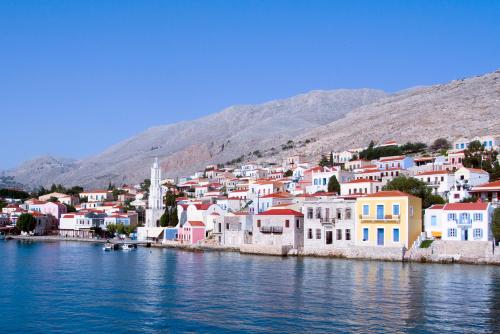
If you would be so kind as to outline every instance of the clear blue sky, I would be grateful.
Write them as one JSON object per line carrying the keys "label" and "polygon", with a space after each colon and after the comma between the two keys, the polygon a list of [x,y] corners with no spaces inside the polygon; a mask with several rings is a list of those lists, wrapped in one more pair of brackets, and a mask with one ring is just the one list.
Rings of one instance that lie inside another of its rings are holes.
{"label": "clear blue sky", "polygon": [[367,87],[394,91],[417,85],[433,84],[492,71],[500,67],[500,1],[205,1],[90,1],[2,0],[0,4],[0,101],[2,144],[0,169],[13,167],[23,161],[44,154],[80,158],[94,154],[151,126],[192,119],[218,111],[232,104],[258,103],[316,89],[354,88]]}

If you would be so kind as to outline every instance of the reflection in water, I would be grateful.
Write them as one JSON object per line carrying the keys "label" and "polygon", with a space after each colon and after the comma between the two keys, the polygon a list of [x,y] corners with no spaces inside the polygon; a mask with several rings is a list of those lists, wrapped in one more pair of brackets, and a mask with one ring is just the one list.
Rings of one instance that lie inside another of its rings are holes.
{"label": "reflection in water", "polygon": [[262,257],[218,252],[197,253],[163,249],[139,249],[135,252],[102,252],[101,246],[75,243],[23,243],[10,241],[0,243],[2,273],[0,277],[0,326],[3,332],[75,331],[160,332],[301,332],[451,332],[495,332],[500,324],[500,289],[496,283],[500,278],[500,267],[456,265],[407,264],[386,262],[355,261],[335,259]]}

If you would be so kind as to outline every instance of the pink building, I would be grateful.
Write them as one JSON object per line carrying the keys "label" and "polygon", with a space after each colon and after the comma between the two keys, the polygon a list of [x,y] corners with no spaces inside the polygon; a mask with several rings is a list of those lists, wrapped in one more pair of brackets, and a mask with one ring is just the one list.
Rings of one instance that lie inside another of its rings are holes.
{"label": "pink building", "polygon": [[187,221],[183,226],[179,227],[178,232],[178,240],[184,243],[195,244],[204,239],[205,239],[205,225],[200,221]]}

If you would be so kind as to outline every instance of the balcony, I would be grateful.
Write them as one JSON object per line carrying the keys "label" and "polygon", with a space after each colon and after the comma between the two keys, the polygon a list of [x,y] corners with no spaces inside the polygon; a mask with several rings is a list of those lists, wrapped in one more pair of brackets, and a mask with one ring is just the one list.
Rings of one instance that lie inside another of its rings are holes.
{"label": "balcony", "polygon": [[283,232],[283,227],[279,226],[263,226],[259,229],[261,233],[267,233],[282,234]]}
{"label": "balcony", "polygon": [[335,218],[319,218],[320,223],[323,224],[335,224]]}
{"label": "balcony", "polygon": [[359,219],[362,223],[400,223],[400,215],[386,215],[382,217],[372,216],[367,216],[361,215],[360,214]]}

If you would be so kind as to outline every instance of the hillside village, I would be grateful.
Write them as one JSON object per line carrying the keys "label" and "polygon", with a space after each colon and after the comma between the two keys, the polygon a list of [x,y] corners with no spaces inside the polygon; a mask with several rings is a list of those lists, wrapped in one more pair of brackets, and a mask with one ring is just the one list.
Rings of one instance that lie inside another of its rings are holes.
{"label": "hillside village", "polygon": [[60,185],[30,194],[14,189],[1,189],[0,231],[4,234],[55,235],[61,238],[127,238],[165,246],[198,246],[233,249],[245,253],[283,255],[321,255],[399,260],[406,258],[434,260],[458,259],[483,262],[500,260],[495,240],[500,240],[500,135],[460,138],[451,142],[443,138],[436,139],[430,146],[418,142],[406,144],[390,141],[338,152],[325,152],[320,161],[307,161],[302,155],[293,154],[280,161],[264,164],[235,160],[222,165],[211,165],[192,175],[175,178],[162,178],[159,160],[152,162],[151,177],[140,184],[116,186],[110,183],[107,189],[66,188]]}

